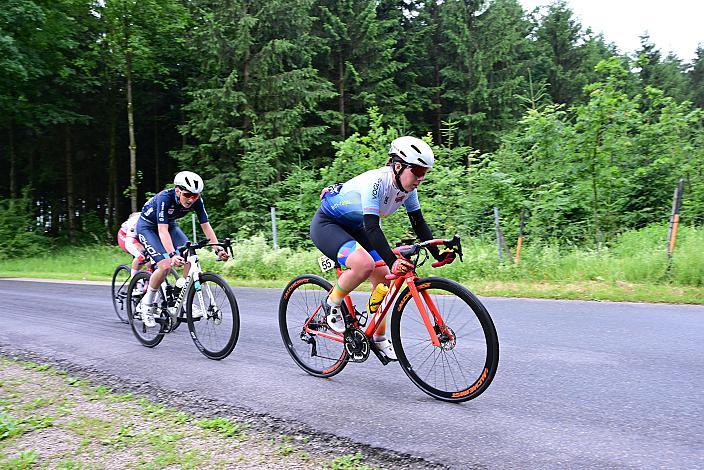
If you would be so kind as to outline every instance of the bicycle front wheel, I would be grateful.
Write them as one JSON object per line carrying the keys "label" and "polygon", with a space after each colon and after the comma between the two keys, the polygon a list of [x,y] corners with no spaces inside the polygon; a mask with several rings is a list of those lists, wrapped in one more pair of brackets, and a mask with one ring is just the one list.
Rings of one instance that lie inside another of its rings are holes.
{"label": "bicycle front wheel", "polygon": [[[499,356],[499,345],[496,330],[488,312],[476,296],[463,286],[451,280],[440,278],[425,278],[416,281],[422,304],[428,313],[430,323],[440,342],[437,346],[432,344],[428,330],[415,300],[407,287],[400,293],[393,312],[391,326],[393,345],[400,364],[413,383],[430,396],[444,401],[461,402],[475,398],[485,391],[496,374]],[[440,318],[434,317],[433,310],[437,312]]]}
{"label": "bicycle front wheel", "polygon": [[[338,334],[328,328],[323,312],[320,308],[321,302],[325,300],[332,287],[330,283],[321,277],[309,274],[305,274],[293,279],[284,290],[280,301],[279,312],[280,333],[285,346],[291,356],[298,366],[311,375],[319,377],[330,377],[342,371],[349,361],[342,341],[333,340],[329,336]],[[343,302],[342,309],[346,308]]]}
{"label": "bicycle front wheel", "polygon": [[115,312],[120,321],[124,323],[129,323],[127,313],[127,308],[126,304],[128,295],[128,288],[130,281],[131,271],[129,266],[123,264],[118,266],[115,270],[112,279],[111,289],[112,295],[112,300]]}
{"label": "bicycle front wheel", "polygon": [[[135,336],[144,346],[152,348],[158,345],[164,338],[163,326],[167,320],[160,307],[160,318],[156,318],[157,326],[150,328],[146,327],[142,321],[141,315],[137,311],[138,306],[142,303],[149,283],[150,273],[141,271],[132,278],[128,288],[128,295],[126,304],[128,317],[131,328]],[[157,303],[161,306],[164,302],[159,293]]]}
{"label": "bicycle front wheel", "polygon": [[238,338],[240,325],[238,306],[234,295],[230,287],[222,277],[213,273],[200,273],[198,281],[194,282],[189,290],[186,302],[186,312],[188,325],[193,342],[201,353],[210,359],[221,360],[228,356],[234,349]]}

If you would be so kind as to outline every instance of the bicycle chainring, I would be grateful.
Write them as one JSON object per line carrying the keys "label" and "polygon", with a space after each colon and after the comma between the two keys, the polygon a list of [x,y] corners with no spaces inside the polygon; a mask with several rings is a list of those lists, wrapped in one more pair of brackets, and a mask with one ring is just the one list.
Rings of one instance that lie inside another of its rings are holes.
{"label": "bicycle chainring", "polygon": [[370,343],[368,338],[360,328],[349,328],[344,335],[344,348],[351,361],[356,362],[364,362],[369,357],[370,349]]}

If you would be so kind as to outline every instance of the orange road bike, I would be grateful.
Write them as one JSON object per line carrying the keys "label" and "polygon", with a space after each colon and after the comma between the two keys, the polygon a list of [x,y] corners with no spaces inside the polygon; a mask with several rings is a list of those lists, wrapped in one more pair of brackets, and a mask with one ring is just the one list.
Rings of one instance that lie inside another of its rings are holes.
{"label": "orange road bike", "polygon": [[[463,402],[477,397],[487,389],[495,375],[498,366],[499,346],[496,330],[488,311],[474,294],[455,281],[438,277],[419,278],[414,270],[391,280],[390,288],[376,311],[371,316],[356,309],[350,296],[346,297],[341,305],[347,328],[343,334],[338,333],[328,327],[320,305],[332,289],[332,285],[322,277],[311,274],[300,275],[289,283],[282,295],[279,308],[279,327],[284,344],[296,364],[309,374],[319,377],[331,377],[342,371],[349,362],[364,362],[372,352],[385,366],[390,360],[377,350],[371,338],[378,325],[389,313],[392,343],[402,369],[414,384],[427,394],[437,399],[452,402]],[[452,240],[437,239],[395,248],[394,253],[420,267],[427,259],[427,246],[443,246],[453,251],[462,259],[461,239],[456,235]],[[338,278],[343,270],[338,263],[334,263]],[[325,258],[332,269],[332,261]]]}

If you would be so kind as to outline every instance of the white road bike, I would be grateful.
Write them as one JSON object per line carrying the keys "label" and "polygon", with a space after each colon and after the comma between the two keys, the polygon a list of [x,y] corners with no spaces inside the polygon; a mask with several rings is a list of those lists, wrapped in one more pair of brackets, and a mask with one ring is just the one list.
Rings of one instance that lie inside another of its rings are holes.
{"label": "white road bike", "polygon": [[232,252],[230,239],[226,239],[221,243],[211,244],[207,238],[198,243],[187,242],[184,246],[176,248],[178,252],[190,265],[189,274],[176,283],[168,279],[160,287],[157,297],[157,311],[155,315],[156,327],[148,328],[143,322],[139,310],[148,286],[151,273],[144,271],[139,272],[131,279],[127,294],[127,308],[128,320],[135,336],[144,346],[152,348],[158,345],[168,333],[172,332],[182,323],[187,322],[191,338],[200,352],[210,359],[221,360],[228,356],[234,349],[238,339],[240,324],[238,306],[232,289],[220,275],[202,271],[196,250],[210,246],[219,246]]}

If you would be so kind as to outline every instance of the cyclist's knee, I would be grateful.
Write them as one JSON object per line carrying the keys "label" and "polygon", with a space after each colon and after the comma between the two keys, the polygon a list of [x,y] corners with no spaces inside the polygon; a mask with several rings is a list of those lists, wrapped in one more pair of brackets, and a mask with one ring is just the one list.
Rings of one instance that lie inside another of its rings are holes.
{"label": "cyclist's knee", "polygon": [[158,268],[160,269],[167,270],[171,268],[172,266],[172,260],[169,258],[165,258],[157,263]]}
{"label": "cyclist's knee", "polygon": [[375,263],[370,254],[363,249],[360,249],[351,254],[348,260],[348,265],[354,273],[360,276],[360,277],[367,278],[371,275],[375,267]]}

